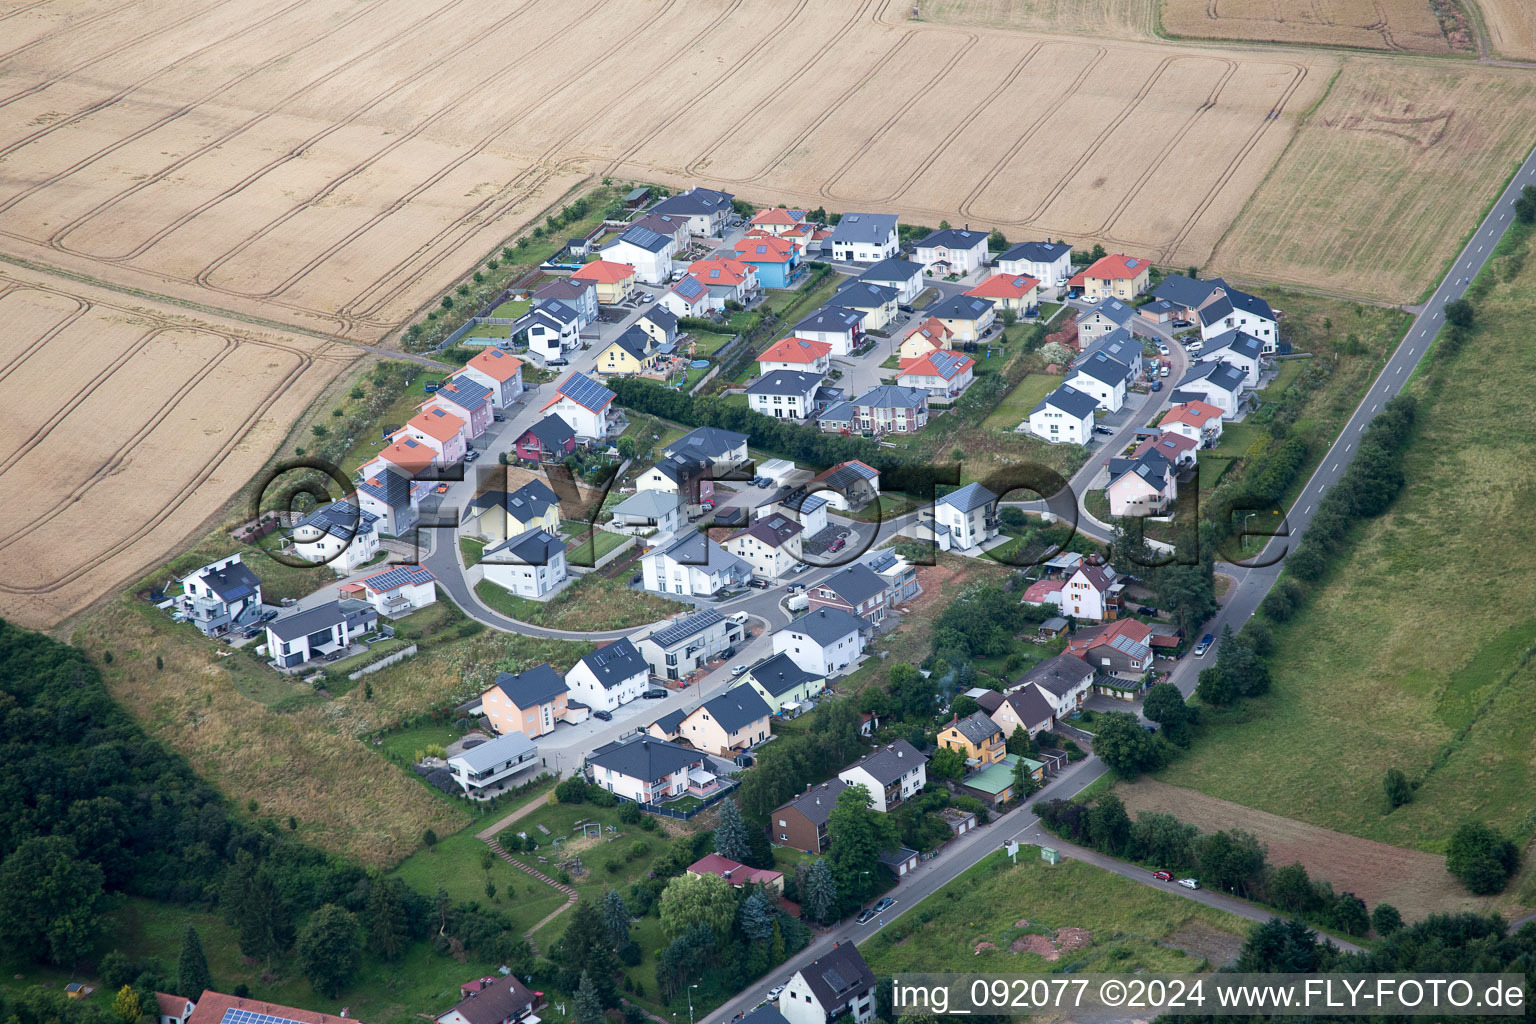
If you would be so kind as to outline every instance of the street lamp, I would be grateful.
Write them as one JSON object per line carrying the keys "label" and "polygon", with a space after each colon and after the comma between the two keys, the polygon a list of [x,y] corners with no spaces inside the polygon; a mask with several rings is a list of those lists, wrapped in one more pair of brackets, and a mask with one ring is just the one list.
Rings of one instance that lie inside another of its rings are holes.
{"label": "street lamp", "polygon": [[700,986],[696,983],[689,985],[688,1001],[689,999],[689,1018],[690,1024],[694,1024],[694,1010],[692,1000],[692,990]]}

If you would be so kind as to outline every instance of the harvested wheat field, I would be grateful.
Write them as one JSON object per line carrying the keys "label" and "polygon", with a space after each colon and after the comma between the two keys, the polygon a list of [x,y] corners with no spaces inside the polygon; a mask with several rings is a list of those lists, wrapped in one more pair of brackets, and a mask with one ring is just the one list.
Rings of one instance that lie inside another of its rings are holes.
{"label": "harvested wheat field", "polygon": [[1350,57],[1323,103],[1308,118],[1275,168],[1217,248],[1211,264],[1216,271],[1276,283],[1319,288],[1369,300],[1413,302],[1433,283],[1532,143],[1530,127],[1536,120],[1536,91],[1530,71],[1401,59],[1392,62]]}
{"label": "harvested wheat field", "polygon": [[1481,11],[1491,47],[1498,56],[1515,60],[1536,61],[1536,7],[1527,0],[1476,0]]}
{"label": "harvested wheat field", "polygon": [[145,309],[122,297],[88,288],[61,289],[41,275],[9,269],[0,272],[0,388],[12,398],[0,428],[0,566],[0,615],[31,627],[51,624],[87,605],[109,587],[145,568],[217,511],[225,499],[255,475],[292,424],[332,378],[361,353],[348,346],[296,337],[281,337]]}
{"label": "harvested wheat field", "polygon": [[1328,45],[1443,55],[1455,52],[1472,53],[1476,48],[1467,19],[1454,0],[1314,0],[1308,3],[1286,3],[1273,0],[1161,0],[1161,29],[1172,37]]}
{"label": "harvested wheat field", "polygon": [[1155,38],[1157,0],[918,0],[914,4],[922,21],[1025,30],[1059,32],[1138,39]]}
{"label": "harvested wheat field", "polygon": [[1510,898],[1482,898],[1469,895],[1446,874],[1443,857],[1355,837],[1247,807],[1190,790],[1145,778],[1131,784],[1119,783],[1114,788],[1133,818],[1141,811],[1168,813],[1207,832],[1235,828],[1253,833],[1268,849],[1270,862],[1277,867],[1300,861],[1314,879],[1327,879],[1336,891],[1353,891],[1373,907],[1380,901],[1394,904],[1409,921],[1436,913],[1472,910],[1483,912],[1510,910]]}

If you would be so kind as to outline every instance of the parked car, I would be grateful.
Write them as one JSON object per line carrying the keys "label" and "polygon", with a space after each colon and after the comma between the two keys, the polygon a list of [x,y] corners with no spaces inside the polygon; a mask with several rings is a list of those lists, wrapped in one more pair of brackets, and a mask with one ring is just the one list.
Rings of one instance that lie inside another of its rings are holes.
{"label": "parked car", "polygon": [[1204,656],[1214,641],[1214,637],[1212,633],[1203,634],[1203,636],[1193,651],[1195,657],[1200,658]]}
{"label": "parked car", "polygon": [[1179,879],[1177,884],[1188,889],[1197,890],[1201,888],[1199,881],[1195,878],[1192,877],[1188,878]]}
{"label": "parked car", "polygon": [[784,985],[777,985],[770,989],[767,994],[767,1001],[771,1002],[777,999],[783,991],[785,987]]}
{"label": "parked car", "polygon": [[257,622],[264,623],[269,622],[278,617],[279,612],[275,610],[268,610],[263,612]]}
{"label": "parked car", "polygon": [[842,549],[846,544],[847,540],[845,536],[840,535],[831,542],[828,547],[828,552],[836,552]]}
{"label": "parked car", "polygon": [[1186,320],[1174,320],[1172,326],[1176,329],[1185,329],[1193,327],[1193,322]]}
{"label": "parked car", "polygon": [[556,357],[546,360],[545,367],[563,367],[568,365],[568,361],[563,357]]}
{"label": "parked car", "polygon": [[642,698],[650,700],[660,699],[664,699],[668,696],[668,692],[663,688],[650,688],[642,693]]}
{"label": "parked car", "polygon": [[1162,881],[1172,881],[1173,877],[1170,871],[1164,870],[1158,870],[1153,873],[1155,879]]}
{"label": "parked car", "polygon": [[794,568],[791,571],[796,574],[803,573],[811,568],[811,564],[806,562],[798,562]]}
{"label": "parked car", "polygon": [[1097,434],[1108,435],[1113,435],[1115,431],[1111,428],[1103,426],[1095,426],[1092,431]]}
{"label": "parked car", "polygon": [[477,449],[469,449],[466,453],[465,458],[465,462],[473,462],[477,460],[481,457],[481,451]]}
{"label": "parked car", "polygon": [[505,422],[505,416],[500,413],[493,413],[493,422]]}
{"label": "parked car", "polygon": [[898,311],[902,313],[911,314],[915,312],[914,307],[910,305],[898,304]]}
{"label": "parked car", "polygon": [[598,719],[604,721],[612,721],[612,717],[611,713],[605,710],[593,710],[593,716]]}
{"label": "parked car", "polygon": [[749,586],[759,589],[768,589],[771,584],[769,580],[761,578],[755,577],[749,582]]}
{"label": "parked car", "polygon": [[878,914],[890,909],[896,902],[893,898],[885,897],[879,900],[873,907],[874,911]]}
{"label": "parked car", "polygon": [[1162,390],[1163,385],[1161,380],[1156,380],[1151,383],[1149,390],[1155,392]]}
{"label": "parked car", "polygon": [[1170,354],[1169,345],[1160,343],[1158,346],[1158,350],[1161,355],[1166,356]]}
{"label": "parked car", "polygon": [[1156,616],[1158,613],[1158,609],[1151,606],[1140,606],[1138,610],[1140,614],[1151,616]]}
{"label": "parked car", "polygon": [[857,923],[863,924],[874,918],[877,913],[872,909],[866,908],[859,913],[857,917]]}
{"label": "parked car", "polygon": [[732,677],[738,677],[744,674],[748,671],[748,666],[742,665],[737,665],[732,668],[731,673]]}
{"label": "parked car", "polygon": [[265,630],[261,627],[257,626],[252,626],[252,627],[245,629],[242,633],[243,638],[248,639],[253,639]]}

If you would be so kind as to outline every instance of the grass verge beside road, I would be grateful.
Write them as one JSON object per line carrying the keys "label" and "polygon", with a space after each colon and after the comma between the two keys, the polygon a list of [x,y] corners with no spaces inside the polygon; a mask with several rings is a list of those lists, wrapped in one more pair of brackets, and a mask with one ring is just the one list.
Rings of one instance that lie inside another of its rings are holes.
{"label": "grass verge beside road", "polygon": [[594,572],[577,579],[547,602],[538,602],[512,595],[503,588],[484,580],[475,585],[475,593],[486,606],[502,614],[531,624],[554,629],[591,631],[638,627],[687,610],[691,607],[658,595],[629,589],[627,578],[611,579]]}

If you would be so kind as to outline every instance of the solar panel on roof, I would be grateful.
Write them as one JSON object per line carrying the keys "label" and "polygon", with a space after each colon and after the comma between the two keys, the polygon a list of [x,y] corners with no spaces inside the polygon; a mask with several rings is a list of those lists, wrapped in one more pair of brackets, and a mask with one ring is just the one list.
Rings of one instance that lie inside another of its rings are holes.
{"label": "solar panel on roof", "polygon": [[615,397],[615,393],[583,374],[577,373],[566,379],[560,386],[560,393],[588,410],[599,410]]}
{"label": "solar panel on roof", "polygon": [[221,1019],[221,1024],[304,1024],[289,1018],[281,1017],[238,1008],[227,1008]]}
{"label": "solar panel on roof", "polygon": [[401,566],[367,579],[366,583],[372,590],[381,591],[409,584],[429,582],[434,578],[431,573],[419,566]]}

